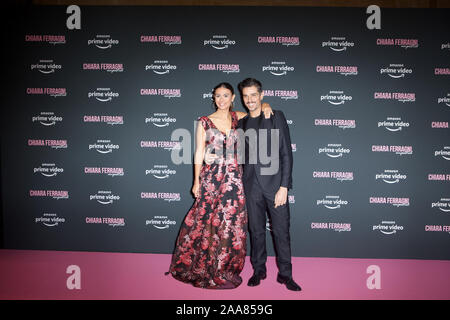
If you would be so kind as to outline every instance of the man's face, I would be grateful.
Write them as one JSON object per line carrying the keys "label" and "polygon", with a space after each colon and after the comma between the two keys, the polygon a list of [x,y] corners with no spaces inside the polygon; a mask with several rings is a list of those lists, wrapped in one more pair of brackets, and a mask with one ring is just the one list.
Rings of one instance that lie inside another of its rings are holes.
{"label": "man's face", "polygon": [[256,110],[261,107],[261,105],[264,94],[259,92],[257,87],[256,86],[252,86],[250,87],[246,87],[242,89],[242,91],[243,99],[244,103],[249,110],[251,112]]}

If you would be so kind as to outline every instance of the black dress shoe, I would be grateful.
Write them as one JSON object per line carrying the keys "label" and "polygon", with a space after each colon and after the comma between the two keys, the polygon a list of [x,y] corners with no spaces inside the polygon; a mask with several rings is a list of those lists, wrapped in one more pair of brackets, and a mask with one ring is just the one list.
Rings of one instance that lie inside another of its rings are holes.
{"label": "black dress shoe", "polygon": [[252,277],[250,278],[248,282],[248,286],[252,287],[257,286],[260,284],[260,281],[266,279],[266,273],[254,273]]}
{"label": "black dress shoe", "polygon": [[277,282],[282,283],[280,284],[285,284],[287,289],[293,291],[301,291],[301,287],[290,277],[284,277],[278,274],[277,278]]}

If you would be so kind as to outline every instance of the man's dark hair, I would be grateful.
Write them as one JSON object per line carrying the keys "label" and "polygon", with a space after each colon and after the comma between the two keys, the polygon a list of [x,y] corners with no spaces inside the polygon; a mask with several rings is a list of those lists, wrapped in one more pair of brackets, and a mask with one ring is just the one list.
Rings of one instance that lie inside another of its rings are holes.
{"label": "man's dark hair", "polygon": [[238,88],[241,94],[242,94],[242,91],[244,88],[253,86],[257,87],[259,93],[262,93],[262,86],[261,82],[256,79],[252,78],[246,78],[238,84]]}

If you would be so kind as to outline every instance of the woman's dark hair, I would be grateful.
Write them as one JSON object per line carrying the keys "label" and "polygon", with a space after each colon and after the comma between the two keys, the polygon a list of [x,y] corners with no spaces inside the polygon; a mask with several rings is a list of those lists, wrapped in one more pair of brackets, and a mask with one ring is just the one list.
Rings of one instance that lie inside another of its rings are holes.
{"label": "woman's dark hair", "polygon": [[239,91],[242,93],[243,88],[254,86],[257,87],[259,93],[262,93],[262,86],[261,82],[253,78],[246,78],[238,84]]}
{"label": "woman's dark hair", "polygon": [[[230,84],[226,82],[222,82],[215,86],[212,91],[212,98],[213,104],[215,109],[218,109],[217,108],[215,104],[215,100],[214,95],[215,97],[215,91],[219,88],[224,88],[230,90],[232,95],[234,95],[234,90],[231,84]],[[231,111],[233,107],[233,102],[230,107],[230,111]]]}

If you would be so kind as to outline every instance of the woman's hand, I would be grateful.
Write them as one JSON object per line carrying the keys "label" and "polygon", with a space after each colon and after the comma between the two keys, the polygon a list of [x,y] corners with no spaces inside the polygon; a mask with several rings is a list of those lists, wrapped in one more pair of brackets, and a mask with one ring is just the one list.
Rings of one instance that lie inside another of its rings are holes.
{"label": "woman's hand", "polygon": [[265,119],[269,119],[271,115],[273,115],[274,114],[272,109],[271,106],[267,103],[263,103],[262,106],[262,110],[265,116]]}
{"label": "woman's hand", "polygon": [[195,198],[198,198],[200,195],[200,186],[198,181],[195,181],[193,185],[192,190],[191,190]]}
{"label": "woman's hand", "polygon": [[211,149],[207,149],[204,156],[204,160],[206,164],[210,165],[214,163],[218,156],[215,154],[211,153],[212,151]]}

